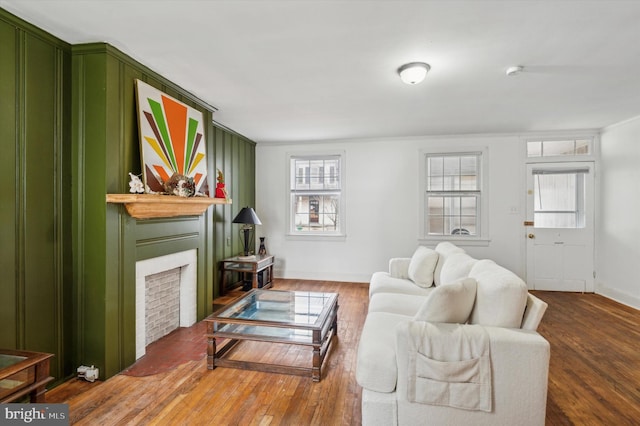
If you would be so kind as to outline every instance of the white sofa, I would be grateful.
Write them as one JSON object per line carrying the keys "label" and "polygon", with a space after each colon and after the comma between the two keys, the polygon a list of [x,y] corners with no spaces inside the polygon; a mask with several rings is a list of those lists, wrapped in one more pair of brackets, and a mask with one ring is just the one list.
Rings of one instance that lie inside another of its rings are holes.
{"label": "white sofa", "polygon": [[[362,389],[362,425],[544,425],[545,421],[550,344],[535,331],[547,307],[546,303],[528,293],[526,285],[517,275],[489,260],[476,260],[455,244],[439,243],[434,251],[420,246],[411,258],[394,258],[389,261],[389,272],[377,272],[372,277],[369,290],[369,307],[358,348],[356,378]],[[467,351],[476,344],[473,340],[451,343],[452,336],[471,335],[477,332],[484,336],[483,356]],[[421,361],[445,370],[444,379],[431,371],[424,373]],[[457,366],[474,364],[474,376],[464,378]],[[477,368],[490,368],[484,380],[481,387]],[[460,389],[471,389],[469,396],[462,391],[463,404],[458,396]],[[427,395],[425,402],[415,398],[416,392]],[[479,359],[489,359],[486,364],[475,364]]]}

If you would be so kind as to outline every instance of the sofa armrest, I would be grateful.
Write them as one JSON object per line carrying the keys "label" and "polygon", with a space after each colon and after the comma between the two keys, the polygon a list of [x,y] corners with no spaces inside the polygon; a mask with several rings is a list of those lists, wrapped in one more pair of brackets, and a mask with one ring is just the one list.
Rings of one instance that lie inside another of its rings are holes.
{"label": "sofa armrest", "polygon": [[535,331],[540,323],[545,312],[548,306],[548,304],[540,299],[529,293],[528,293],[525,311],[523,317],[521,327],[522,329],[531,330]]}
{"label": "sofa armrest", "polygon": [[408,279],[408,271],[411,258],[391,258],[389,261],[389,273],[391,277],[404,279]]}
{"label": "sofa armrest", "polygon": [[545,425],[545,420],[550,350],[549,343],[535,331],[494,327],[485,327],[490,341],[492,387],[493,399],[491,412],[464,410],[450,407],[409,402],[407,398],[408,380],[410,325],[408,320],[398,324],[396,328],[396,359],[398,364],[397,395],[398,424],[410,424],[414,418],[428,419],[427,424],[520,425]]}

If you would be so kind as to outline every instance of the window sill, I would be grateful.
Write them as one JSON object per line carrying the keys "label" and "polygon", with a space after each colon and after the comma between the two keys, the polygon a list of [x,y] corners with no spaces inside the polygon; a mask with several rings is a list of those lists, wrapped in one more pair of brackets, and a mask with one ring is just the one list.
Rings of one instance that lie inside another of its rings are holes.
{"label": "window sill", "polygon": [[288,233],[285,235],[287,240],[310,241],[324,241],[341,242],[346,241],[346,235],[342,234],[298,234]]}
{"label": "window sill", "polygon": [[420,244],[432,245],[436,245],[441,242],[450,242],[458,246],[471,246],[486,247],[490,245],[491,239],[489,238],[465,238],[450,236],[445,236],[439,237],[434,236],[430,237],[422,237],[418,239]]}

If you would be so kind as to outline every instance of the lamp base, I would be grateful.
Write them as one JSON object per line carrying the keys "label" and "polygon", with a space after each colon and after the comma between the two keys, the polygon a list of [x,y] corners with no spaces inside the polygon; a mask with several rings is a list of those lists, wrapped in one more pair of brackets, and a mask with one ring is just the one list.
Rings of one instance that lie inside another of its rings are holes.
{"label": "lamp base", "polygon": [[[250,239],[250,232],[252,228],[251,225],[247,225],[243,226],[242,230],[244,237],[243,250],[245,258],[246,257],[252,255],[250,254],[255,252],[254,251],[249,249]],[[250,259],[245,259],[248,260]]]}

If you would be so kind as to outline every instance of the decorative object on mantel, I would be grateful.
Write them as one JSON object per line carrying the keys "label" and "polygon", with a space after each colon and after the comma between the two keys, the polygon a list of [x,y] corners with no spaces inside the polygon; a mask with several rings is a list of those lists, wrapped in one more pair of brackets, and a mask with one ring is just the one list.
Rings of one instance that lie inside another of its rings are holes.
{"label": "decorative object on mantel", "polygon": [[252,255],[252,250],[250,250],[250,238],[249,234],[252,229],[252,225],[261,225],[261,222],[257,215],[253,209],[247,206],[241,209],[237,216],[233,219],[232,223],[239,223],[244,225],[241,228],[241,230],[244,234],[244,241],[243,245],[245,260],[248,259],[248,256]]}
{"label": "decorative object on mantel", "polygon": [[147,193],[160,193],[165,192],[182,196],[199,195],[209,196],[207,181],[206,143],[204,136],[203,113],[173,98],[140,80],[136,80],[138,113],[143,182]]}
{"label": "decorative object on mantel", "polygon": [[221,170],[219,168],[218,170],[217,181],[215,193],[215,197],[218,198],[228,198],[228,194],[225,188],[224,176]]}
{"label": "decorative object on mantel", "polygon": [[139,176],[135,175],[130,172],[129,171],[130,180],[129,185],[130,189],[129,193],[144,193],[145,191],[143,182],[140,180]]}
{"label": "decorative object on mantel", "polygon": [[164,186],[165,190],[168,194],[183,197],[190,197],[195,195],[195,184],[194,179],[178,173],[174,173],[168,181],[164,182]]}

